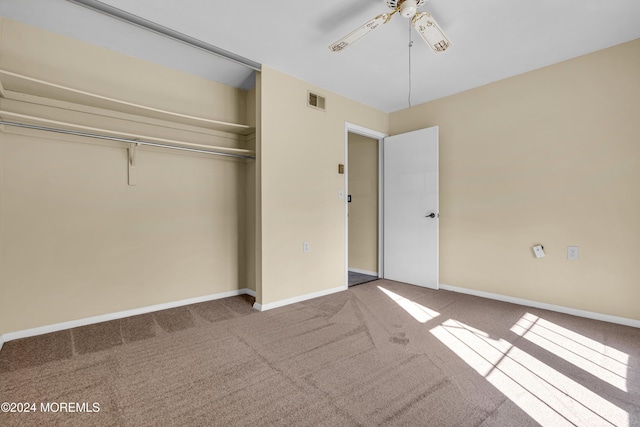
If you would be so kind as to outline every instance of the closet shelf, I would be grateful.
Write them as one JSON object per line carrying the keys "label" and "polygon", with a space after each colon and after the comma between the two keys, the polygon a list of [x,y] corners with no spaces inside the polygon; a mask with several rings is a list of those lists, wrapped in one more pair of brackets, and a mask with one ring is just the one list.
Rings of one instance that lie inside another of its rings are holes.
{"label": "closet shelf", "polygon": [[[17,92],[63,100],[119,111],[136,113],[152,118],[168,119],[180,123],[197,126],[220,131],[242,135],[248,135],[255,132],[255,128],[247,125],[214,120],[160,109],[84,91],[0,69],[0,96],[4,96],[4,90]],[[52,92],[61,96],[52,96]]]}

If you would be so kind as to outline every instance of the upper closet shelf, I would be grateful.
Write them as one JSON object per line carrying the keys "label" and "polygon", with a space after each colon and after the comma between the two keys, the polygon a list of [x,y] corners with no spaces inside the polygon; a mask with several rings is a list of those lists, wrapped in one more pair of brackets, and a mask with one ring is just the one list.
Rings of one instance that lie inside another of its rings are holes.
{"label": "upper closet shelf", "polygon": [[124,112],[136,114],[148,117],[169,120],[185,124],[241,135],[248,135],[255,132],[255,128],[248,125],[220,121],[159,109],[76,89],[0,69],[1,86],[6,90],[51,98]]}

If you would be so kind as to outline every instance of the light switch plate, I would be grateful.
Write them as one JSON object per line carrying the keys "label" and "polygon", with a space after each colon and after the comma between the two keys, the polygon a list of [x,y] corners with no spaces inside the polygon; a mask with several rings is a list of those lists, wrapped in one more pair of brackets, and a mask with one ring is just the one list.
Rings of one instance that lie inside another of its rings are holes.
{"label": "light switch plate", "polygon": [[545,256],[544,250],[542,245],[536,245],[532,247],[532,248],[536,257],[537,258],[541,258]]}

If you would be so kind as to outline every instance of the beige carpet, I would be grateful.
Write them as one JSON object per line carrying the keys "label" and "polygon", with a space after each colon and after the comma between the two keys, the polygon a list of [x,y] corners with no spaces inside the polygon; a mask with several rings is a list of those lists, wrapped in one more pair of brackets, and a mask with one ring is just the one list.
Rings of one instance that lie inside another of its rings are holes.
{"label": "beige carpet", "polygon": [[[611,425],[640,426],[640,330],[443,291],[434,291],[382,280],[352,287],[348,291],[262,313],[252,311],[249,297],[235,297],[6,343],[0,354],[0,402],[36,402],[37,413],[0,413],[0,426],[53,426],[264,426],[342,426],[361,425],[448,426]],[[41,412],[40,403],[99,403],[99,412]]]}

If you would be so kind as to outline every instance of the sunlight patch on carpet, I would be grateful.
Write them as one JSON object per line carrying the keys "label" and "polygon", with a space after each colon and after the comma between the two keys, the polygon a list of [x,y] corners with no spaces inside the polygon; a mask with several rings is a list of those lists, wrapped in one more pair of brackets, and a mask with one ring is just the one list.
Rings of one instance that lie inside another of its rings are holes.
{"label": "sunlight patch on carpet", "polygon": [[620,351],[555,324],[530,313],[526,313],[510,330],[559,357],[623,391],[627,391],[627,381],[628,355]]}
{"label": "sunlight patch on carpet", "polygon": [[492,338],[487,334],[456,320],[450,319],[432,329],[431,333],[514,403],[540,424],[557,426],[572,425],[607,426],[629,426],[629,414],[587,388],[545,364],[509,342],[499,337]]}
{"label": "sunlight patch on carpet", "polygon": [[441,314],[397,294],[382,287],[378,286],[379,289],[395,302],[420,323],[425,323]]}

